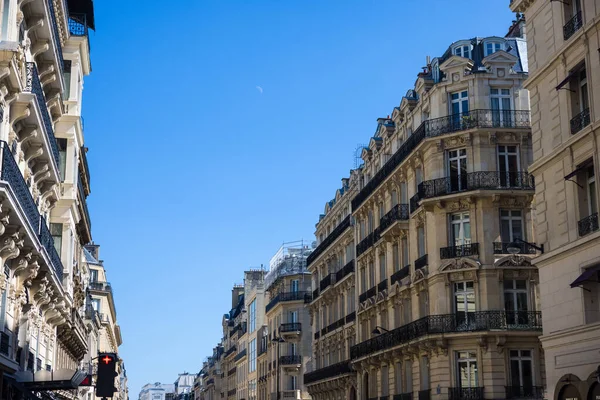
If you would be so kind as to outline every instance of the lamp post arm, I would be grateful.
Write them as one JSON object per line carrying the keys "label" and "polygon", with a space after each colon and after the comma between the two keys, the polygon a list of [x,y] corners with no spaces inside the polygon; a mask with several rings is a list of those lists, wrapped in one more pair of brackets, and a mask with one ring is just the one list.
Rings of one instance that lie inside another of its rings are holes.
{"label": "lamp post arm", "polygon": [[514,242],[518,242],[526,244],[541,252],[543,255],[544,251],[544,246],[545,245],[541,244],[538,246],[529,242],[525,241],[524,240],[519,238],[515,238],[514,241]]}

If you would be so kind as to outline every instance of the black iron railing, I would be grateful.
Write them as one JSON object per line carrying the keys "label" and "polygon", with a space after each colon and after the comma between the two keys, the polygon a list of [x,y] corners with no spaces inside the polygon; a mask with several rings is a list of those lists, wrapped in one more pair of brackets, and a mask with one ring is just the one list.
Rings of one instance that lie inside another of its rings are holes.
{"label": "black iron railing", "polygon": [[[352,201],[352,208],[354,212],[393,172],[415,149],[424,139],[475,128],[530,128],[530,112],[525,110],[504,111],[481,109],[424,121],[415,131],[400,147],[358,194]],[[411,212],[414,210],[411,203]]]}
{"label": "black iron railing", "polygon": [[578,228],[579,236],[584,236],[590,233],[597,231],[599,228],[598,213],[594,213],[589,216],[582,219],[578,221]]}
{"label": "black iron railing", "polygon": [[112,292],[112,288],[110,283],[108,282],[104,282],[90,281],[89,284],[89,288],[92,290],[101,291]]}
{"label": "black iron railing", "polygon": [[426,254],[420,257],[414,262],[415,270],[418,270],[423,268],[428,265],[428,254]]}
{"label": "black iron railing", "polygon": [[380,395],[379,400],[388,400],[389,398],[389,396],[385,395],[387,396],[381,396]]}
{"label": "black iron railing", "polygon": [[54,270],[56,274],[58,279],[62,282],[63,276],[63,265],[60,256],[59,256],[54,244],[54,240],[51,235],[47,225],[44,217],[40,217],[39,224],[39,232],[38,237],[41,244],[45,249],[47,254],[50,261],[51,266]]}
{"label": "black iron railing", "polygon": [[574,117],[570,120],[570,124],[571,134],[575,134],[582,130],[585,127],[589,125],[591,121],[589,108],[587,108],[581,112]]}
{"label": "black iron railing", "polygon": [[484,400],[484,387],[472,387],[470,388],[448,388],[449,400]]}
{"label": "black iron railing", "polygon": [[241,359],[246,356],[247,352],[247,349],[243,349],[234,357],[234,361],[237,361]]}
{"label": "black iron railing", "polygon": [[295,291],[291,292],[281,292],[275,296],[275,298],[268,303],[265,309],[266,312],[268,312],[279,303],[282,302],[293,301],[304,300],[305,295],[310,295],[310,292],[304,291]]}
{"label": "black iron railing", "polygon": [[322,292],[332,284],[332,282],[335,282],[335,274],[327,274],[320,282],[320,291]]}
{"label": "black iron railing", "polygon": [[286,332],[298,332],[302,330],[301,327],[301,323],[295,322],[293,323],[282,323],[279,328],[279,332],[283,333]]}
{"label": "black iron railing", "polygon": [[318,288],[316,289],[312,292],[312,296],[311,301],[315,301],[319,296],[320,293]]}
{"label": "black iron railing", "polygon": [[230,397],[235,396],[237,391],[237,389],[233,388],[235,389],[228,390],[227,394],[229,398]]}
{"label": "black iron railing", "polygon": [[393,400],[413,400],[413,393],[411,392],[407,392],[409,393],[396,394],[393,396]]}
{"label": "black iron railing", "polygon": [[0,332],[0,354],[2,354],[6,356],[9,356],[10,344],[10,337],[7,333],[3,332]]}
{"label": "black iron railing", "polygon": [[367,250],[375,243],[380,239],[379,228],[375,228],[374,231],[367,235],[356,247],[356,253],[357,257],[364,253]]}
{"label": "black iron railing", "polygon": [[531,311],[480,311],[466,314],[461,313],[427,316],[358,344],[351,348],[351,359],[357,359],[373,353],[391,348],[428,335],[454,333],[488,331],[496,330],[505,331],[531,331],[541,331],[542,327],[541,312]]}
{"label": "black iron railing", "polygon": [[64,62],[62,48],[60,40],[58,27],[57,22],[56,13],[55,13],[53,1],[48,1],[48,3],[52,28],[52,32],[55,52],[55,56],[56,56],[60,74],[61,77],[64,76]]}
{"label": "black iron railing", "polygon": [[355,311],[350,313],[345,317],[345,323],[347,324],[353,321],[355,321],[356,317],[356,313]]}
{"label": "black iron railing", "polygon": [[236,374],[237,368],[235,366],[229,370],[227,375],[230,376],[234,374],[235,372]]}
{"label": "black iron railing", "polygon": [[336,273],[335,281],[336,283],[340,281],[344,278],[351,273],[353,273],[355,270],[354,260],[350,260],[344,267],[336,272]]}
{"label": "black iron railing", "polygon": [[508,242],[493,242],[494,250],[494,254],[509,254],[508,249],[509,245],[516,246],[520,248],[519,254],[537,254],[537,249],[532,246],[536,246],[536,243]]}
{"label": "black iron railing", "polygon": [[280,356],[279,360],[279,364],[282,365],[292,365],[301,364],[302,358],[300,355],[286,355],[284,356]]}
{"label": "black iron railing", "polygon": [[345,317],[342,317],[342,318],[327,326],[326,330],[325,328],[326,333],[332,332],[333,331],[341,327],[345,324]]}
{"label": "black iron railing", "polygon": [[340,223],[315,249],[307,258],[307,266],[309,265],[320,255],[343,233],[350,227],[350,220],[351,216],[350,215],[340,222]]}
{"label": "black iron railing", "polygon": [[425,390],[420,390],[418,393],[418,400],[430,400],[431,398],[431,389],[423,389]]}
{"label": "black iron railing", "polygon": [[236,351],[237,349],[238,348],[234,345],[228,349],[224,354],[225,358],[226,357],[230,355]]}
{"label": "black iron railing", "polygon": [[581,11],[573,16],[563,27],[563,32],[564,40],[568,40],[573,36],[575,32],[582,28],[583,24],[582,14]]}
{"label": "black iron railing", "polygon": [[459,177],[445,177],[422,182],[418,187],[418,200],[436,197],[456,193],[477,190],[535,190],[533,175],[522,171],[512,172],[482,171],[469,173]]}
{"label": "black iron railing", "polygon": [[381,218],[379,228],[380,232],[384,231],[391,226],[397,221],[404,220],[409,220],[409,204],[398,204],[393,207],[390,211]]}
{"label": "black iron railing", "polygon": [[59,160],[59,154],[58,145],[54,134],[53,127],[43,90],[40,82],[36,64],[32,62],[26,62],[26,82],[24,91],[29,92],[35,95],[41,114],[42,119],[52,155],[53,162],[56,169],[58,170]]}
{"label": "black iron railing", "polygon": [[478,243],[473,243],[469,244],[455,246],[451,246],[440,248],[440,258],[443,259],[457,258],[464,257],[468,257],[472,256],[479,255],[479,247]]}
{"label": "black iron railing", "polygon": [[540,400],[544,398],[544,390],[542,386],[505,386],[505,395],[506,399],[540,399]]}
{"label": "black iron railing", "polygon": [[89,189],[90,183],[91,181],[89,167],[87,157],[87,152],[86,147],[82,146],[81,145],[80,152],[80,157],[83,167],[87,185],[86,189],[86,193],[88,196],[90,192]]}
{"label": "black iron railing", "polygon": [[388,287],[388,281],[389,280],[385,279],[378,283],[377,288],[377,292],[380,293],[387,289]]}
{"label": "black iron railing", "polygon": [[391,277],[391,285],[392,285],[397,282],[401,282],[401,280],[410,275],[410,265],[407,265],[394,273]]}
{"label": "black iron railing", "polygon": [[83,211],[84,217],[88,226],[88,229],[91,236],[91,221],[88,209],[86,197],[84,190],[83,184],[80,176],[78,174],[78,190],[80,198],[80,203],[82,207],[81,207]]}
{"label": "black iron railing", "polygon": [[88,30],[86,16],[85,14],[75,14],[71,13],[69,16],[68,26],[69,24],[69,31],[72,36],[88,36]]}
{"label": "black iron railing", "polygon": [[317,340],[319,339],[321,335],[320,331],[316,331],[314,334],[314,339]]}
{"label": "black iron railing", "polygon": [[418,193],[417,193],[411,197],[409,201],[410,205],[410,213],[414,213],[419,207],[419,204],[420,198]]}
{"label": "black iron railing", "polygon": [[207,386],[215,384],[214,383],[214,378],[211,378],[207,380],[206,383]]}
{"label": "black iron railing", "polygon": [[348,360],[321,368],[314,371],[304,374],[304,384],[310,384],[318,381],[335,377],[345,374],[352,373],[352,369]]}

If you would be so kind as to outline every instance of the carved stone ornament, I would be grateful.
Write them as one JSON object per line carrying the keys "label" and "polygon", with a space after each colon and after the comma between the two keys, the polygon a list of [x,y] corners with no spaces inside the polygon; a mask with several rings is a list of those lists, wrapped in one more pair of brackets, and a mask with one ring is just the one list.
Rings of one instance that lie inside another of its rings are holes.
{"label": "carved stone ornament", "polygon": [[467,198],[463,198],[456,201],[448,203],[446,206],[446,209],[451,212],[459,211],[464,210],[469,210],[471,206],[472,202],[468,199]]}
{"label": "carved stone ornament", "polygon": [[450,149],[460,147],[470,146],[472,141],[470,133],[465,135],[457,136],[450,138],[444,139],[443,144],[443,149]]}
{"label": "carved stone ornament", "polygon": [[422,209],[417,213],[415,214],[413,218],[415,219],[417,227],[418,226],[422,226],[425,224],[426,220],[426,214],[424,210]]}

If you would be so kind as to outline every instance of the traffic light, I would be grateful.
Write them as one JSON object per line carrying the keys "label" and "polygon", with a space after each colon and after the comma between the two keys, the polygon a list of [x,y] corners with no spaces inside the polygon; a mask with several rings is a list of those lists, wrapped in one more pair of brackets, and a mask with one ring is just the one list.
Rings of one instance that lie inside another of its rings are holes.
{"label": "traffic light", "polygon": [[98,360],[98,366],[96,382],[96,397],[113,397],[113,395],[116,390],[114,386],[114,382],[117,375],[116,369],[117,357],[116,353],[99,353]]}

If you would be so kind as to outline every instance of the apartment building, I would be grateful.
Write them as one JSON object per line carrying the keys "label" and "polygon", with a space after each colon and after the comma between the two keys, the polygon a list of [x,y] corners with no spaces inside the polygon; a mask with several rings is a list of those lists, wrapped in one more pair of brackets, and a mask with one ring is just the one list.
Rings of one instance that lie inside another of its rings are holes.
{"label": "apartment building", "polygon": [[533,162],[529,169],[535,178],[536,185],[535,204],[535,227],[537,239],[544,247],[545,252],[534,260],[539,270],[541,306],[544,317],[542,344],[546,355],[547,399],[591,399],[600,397],[599,373],[600,369],[600,293],[599,280],[600,235],[598,219],[598,189],[594,179],[599,172],[598,143],[600,112],[600,63],[598,50],[600,46],[600,4],[595,0],[571,0],[559,1],[511,0],[510,9],[525,15],[528,51],[529,77],[525,83],[531,97]]}
{"label": "apartment building", "polygon": [[355,257],[354,231],[351,213],[351,200],[357,195],[360,175],[357,171],[351,171],[350,177],[342,180],[342,186],[336,192],[334,198],[325,204],[324,213],[320,215],[316,228],[317,246],[307,258],[307,267],[311,273],[313,292],[309,309],[312,320],[312,366],[304,377],[304,382],[311,396],[315,399],[323,398],[334,399],[356,399],[356,374],[350,367],[350,348],[355,344],[356,336],[355,322],[356,316]]}
{"label": "apartment building", "polygon": [[248,350],[246,372],[247,372],[245,385],[247,392],[246,400],[257,400],[258,396],[258,382],[260,377],[259,372],[258,352],[262,338],[262,328],[265,323],[265,271],[261,268],[244,272],[244,285],[246,308],[248,316],[247,323],[247,336]]}
{"label": "apartment building", "polygon": [[223,337],[222,341],[225,351],[222,357],[222,371],[223,385],[221,398],[225,398],[229,400],[238,400],[237,394],[238,388],[237,362],[242,358],[246,357],[247,353],[246,342],[239,339],[246,334],[246,315],[244,291],[244,285],[239,285],[235,284],[232,290],[232,307],[229,313],[225,314],[222,321],[223,333]]}
{"label": "apartment building", "polygon": [[222,398],[221,394],[223,391],[222,387],[223,383],[221,367],[221,361],[224,354],[224,347],[220,344],[213,348],[213,352],[203,364],[200,374],[202,381],[199,398],[203,400],[216,400]]}
{"label": "apartment building", "polygon": [[303,377],[312,354],[310,320],[308,311],[305,307],[305,300],[310,300],[311,286],[311,277],[306,265],[307,258],[311,251],[304,241],[298,241],[283,244],[271,259],[269,265],[269,271],[266,275],[264,284],[267,295],[268,302],[265,307],[266,324],[269,334],[267,338],[266,360],[270,367],[267,379],[266,386],[272,400],[291,399],[297,400],[310,398],[303,381]]}
{"label": "apartment building", "polygon": [[149,383],[143,386],[139,394],[138,399],[141,400],[166,400],[168,394],[172,394],[175,392],[175,388],[173,384],[162,384],[159,382],[152,384]]}

